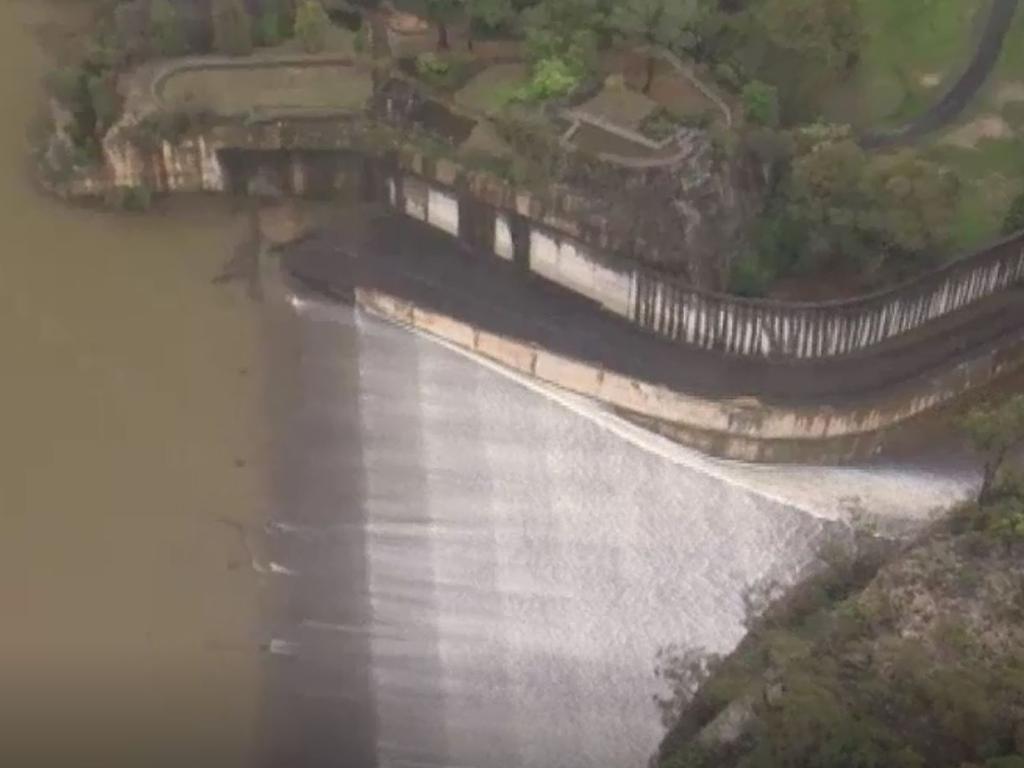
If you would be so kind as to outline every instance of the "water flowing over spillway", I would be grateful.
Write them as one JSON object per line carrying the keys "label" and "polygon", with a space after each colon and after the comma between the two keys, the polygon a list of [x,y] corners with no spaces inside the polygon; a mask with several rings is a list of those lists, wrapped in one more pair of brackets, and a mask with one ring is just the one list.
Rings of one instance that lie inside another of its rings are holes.
{"label": "water flowing over spillway", "polygon": [[[271,555],[293,592],[291,608],[275,629],[283,686],[292,698],[277,709],[291,719],[290,754],[308,763],[399,766],[641,768],[663,734],[653,696],[661,690],[654,672],[658,651],[671,644],[726,653],[743,637],[743,592],[760,579],[790,582],[811,559],[824,536],[842,525],[833,518],[858,470],[767,470],[710,462],[637,431],[586,403],[544,393],[422,337],[339,308],[296,300],[279,375],[290,378],[289,401],[281,403],[279,509],[269,537]],[[964,482],[880,471],[856,489],[923,510],[963,491]]]}

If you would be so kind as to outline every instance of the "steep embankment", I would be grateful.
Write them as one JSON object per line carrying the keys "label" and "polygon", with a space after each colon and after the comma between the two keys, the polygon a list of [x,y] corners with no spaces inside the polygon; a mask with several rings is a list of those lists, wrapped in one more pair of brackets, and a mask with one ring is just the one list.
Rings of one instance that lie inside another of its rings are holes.
{"label": "steep embankment", "polygon": [[[720,664],[678,719],[662,746],[659,764],[665,768],[803,766],[980,766],[1006,768],[1024,765],[1024,557],[1019,498],[1007,497],[986,510],[965,512],[946,529],[898,557],[875,556],[848,563],[809,583],[768,611],[737,651]],[[692,681],[684,666],[677,679]]]}

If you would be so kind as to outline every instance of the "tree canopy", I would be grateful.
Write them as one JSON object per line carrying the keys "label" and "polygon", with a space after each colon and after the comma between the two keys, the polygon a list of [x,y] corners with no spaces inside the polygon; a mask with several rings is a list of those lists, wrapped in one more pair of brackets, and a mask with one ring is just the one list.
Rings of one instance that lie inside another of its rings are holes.
{"label": "tree canopy", "polygon": [[245,55],[252,52],[253,47],[252,20],[242,0],[214,0],[211,7],[214,42],[214,46],[217,51],[230,55]]}

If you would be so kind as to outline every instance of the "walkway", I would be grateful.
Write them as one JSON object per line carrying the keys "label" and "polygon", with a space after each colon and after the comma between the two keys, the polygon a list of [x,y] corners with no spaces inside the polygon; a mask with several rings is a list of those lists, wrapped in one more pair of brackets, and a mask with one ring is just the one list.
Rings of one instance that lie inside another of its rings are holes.
{"label": "walkway", "polygon": [[387,214],[371,220],[360,228],[355,221],[338,224],[338,229],[320,233],[289,249],[285,261],[290,273],[315,292],[344,300],[351,297],[353,286],[360,285],[412,300],[420,306],[464,320],[478,327],[541,345],[557,353],[683,392],[719,398],[752,397],[780,405],[856,404],[931,372],[948,369],[956,363],[1001,345],[1024,329],[1024,289],[1008,291],[977,304],[866,354],[830,360],[777,362],[732,357],[685,347],[643,332],[624,319],[603,311],[591,302],[527,272],[522,267],[454,245],[451,238],[408,218]]}
{"label": "walkway", "polygon": [[921,115],[900,128],[890,132],[870,132],[861,137],[861,145],[868,149],[881,149],[909,144],[949,125],[956,120],[969,104],[983,85],[999,60],[1007,34],[1020,0],[993,0],[992,8],[974,57],[961,77],[941,99]]}

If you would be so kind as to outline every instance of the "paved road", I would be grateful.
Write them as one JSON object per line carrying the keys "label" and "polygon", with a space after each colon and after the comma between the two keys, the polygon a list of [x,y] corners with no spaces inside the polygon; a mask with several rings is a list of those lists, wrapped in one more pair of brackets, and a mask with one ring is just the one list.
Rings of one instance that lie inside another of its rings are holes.
{"label": "paved road", "polygon": [[596,304],[525,271],[522,267],[455,246],[450,238],[409,218],[384,214],[357,231],[351,226],[321,233],[290,249],[284,259],[290,272],[313,290],[345,299],[355,284],[376,288],[500,334],[530,341],[553,351],[681,391],[717,397],[755,396],[781,404],[856,402],[951,365],[988,346],[997,345],[1024,329],[1024,290],[1009,291],[947,317],[914,334],[877,347],[869,353],[839,359],[796,362],[772,362],[731,357],[685,347],[641,331],[626,320],[601,310]]}
{"label": "paved road", "polygon": [[999,59],[1006,36],[1020,0],[993,0],[990,14],[973,58],[960,78],[943,97],[925,112],[900,128],[890,132],[868,132],[860,141],[865,148],[880,149],[909,144],[952,123],[956,120],[973,99],[991,73]]}

